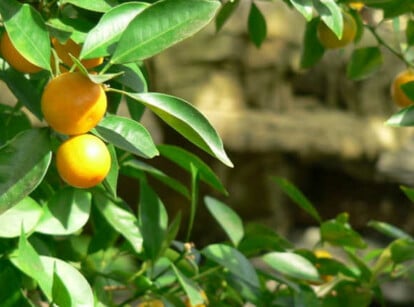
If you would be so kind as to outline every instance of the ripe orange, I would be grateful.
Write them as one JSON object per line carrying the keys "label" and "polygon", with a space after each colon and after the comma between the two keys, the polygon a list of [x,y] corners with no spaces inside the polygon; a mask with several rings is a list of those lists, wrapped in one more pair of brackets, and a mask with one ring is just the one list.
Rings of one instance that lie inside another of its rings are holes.
{"label": "ripe orange", "polygon": [[25,73],[34,73],[38,72],[43,69],[33,64],[21,55],[21,54],[14,46],[10,39],[8,34],[5,30],[1,36],[0,45],[0,49],[2,57],[8,62],[10,66],[19,71]]}
{"label": "ripe orange", "polygon": [[399,106],[400,107],[406,107],[413,104],[414,102],[414,101],[409,98],[404,92],[400,86],[411,81],[414,81],[414,73],[412,70],[408,69],[408,70],[403,71],[396,76],[393,81],[391,85],[391,96],[395,104]]}
{"label": "ripe orange", "polygon": [[321,20],[318,25],[317,32],[318,38],[322,45],[327,49],[332,49],[341,48],[349,44],[355,39],[357,31],[357,26],[356,22],[352,16],[348,12],[343,12],[343,34],[340,40],[331,29]]}
{"label": "ripe orange", "polygon": [[52,128],[60,133],[70,135],[83,134],[94,128],[104,115],[107,107],[107,100],[105,92],[102,85],[94,83],[86,76],[78,72],[66,72],[51,80],[46,86],[42,95],[41,104],[42,111],[45,119]]}
{"label": "ripe orange", "polygon": [[152,300],[150,300],[139,303],[136,307],[164,307],[164,303],[160,300],[156,299]]}
{"label": "ripe orange", "polygon": [[[56,38],[51,38],[52,44],[58,56],[69,69],[74,63],[70,55],[70,53],[73,57],[78,58],[80,54],[82,46],[78,44],[71,39],[68,40],[63,44],[59,42]],[[103,57],[96,58],[83,60],[80,62],[88,69],[93,68],[103,63]]]}
{"label": "ripe orange", "polygon": [[56,155],[56,164],[59,175],[65,182],[72,186],[79,188],[90,188],[100,183],[107,175],[110,169],[111,163],[111,156],[104,142],[97,137],[89,134],[82,134],[84,135],[73,136],[61,144],[58,149]]}
{"label": "ripe orange", "polygon": [[350,8],[355,10],[357,11],[361,11],[364,6],[364,3],[360,2],[351,2],[348,4]]}

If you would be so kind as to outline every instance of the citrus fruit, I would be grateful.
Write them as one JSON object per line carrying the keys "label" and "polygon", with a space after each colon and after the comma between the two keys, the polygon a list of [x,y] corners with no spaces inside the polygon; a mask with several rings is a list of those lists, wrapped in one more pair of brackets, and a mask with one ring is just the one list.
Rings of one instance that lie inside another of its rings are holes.
{"label": "citrus fruit", "polygon": [[318,23],[317,32],[318,38],[321,44],[327,49],[332,49],[341,48],[347,45],[352,42],[355,38],[357,31],[357,25],[353,17],[348,12],[343,12],[343,32],[340,40],[335,34],[322,20]]}
{"label": "citrus fruit", "polygon": [[394,79],[391,85],[391,96],[395,104],[399,106],[400,107],[406,107],[414,103],[414,101],[409,98],[404,92],[400,86],[411,81],[414,81],[414,72],[411,70],[405,70],[398,74]]}
{"label": "citrus fruit", "polygon": [[142,302],[137,305],[137,307],[164,307],[164,303],[160,300],[156,299],[152,300],[150,300]]}
{"label": "citrus fruit", "polygon": [[102,85],[94,83],[86,76],[79,72],[66,72],[52,79],[46,86],[43,92],[41,100],[41,108],[45,119],[53,129],[62,134],[73,135],[84,133],[95,127],[104,115],[107,107],[107,100],[105,92]]}
{"label": "citrus fruit", "polygon": [[25,73],[34,73],[38,72],[43,69],[33,64],[26,59],[21,54],[14,46],[10,39],[8,34],[5,30],[1,36],[0,45],[0,51],[4,59],[8,62],[10,66],[19,71]]}
{"label": "citrus fruit", "polygon": [[[57,55],[62,61],[65,66],[69,68],[74,64],[73,59],[69,56],[71,55],[76,58],[78,58],[80,54],[82,46],[78,44],[71,39],[67,40],[65,43],[61,43],[55,38],[51,39],[53,47],[56,51]],[[89,69],[95,67],[103,63],[103,57],[96,58],[81,60],[81,62],[85,68]],[[63,66],[60,68],[64,70]]]}
{"label": "citrus fruit", "polygon": [[56,154],[56,164],[59,175],[66,183],[74,187],[81,188],[89,188],[95,186],[104,180],[110,169],[111,163],[111,156],[104,142],[97,137],[89,134],[84,134],[71,137],[62,143],[59,147]]}
{"label": "citrus fruit", "polygon": [[351,2],[348,4],[350,8],[357,11],[361,11],[364,6],[364,3],[360,2]]}
{"label": "citrus fruit", "polygon": [[[321,259],[333,259],[333,257],[331,253],[327,251],[322,249],[319,249],[314,251],[316,258]],[[322,274],[321,277],[321,278],[325,283],[331,281],[334,277],[331,275],[326,275]],[[316,267],[320,268],[320,264],[318,263],[317,262]]]}

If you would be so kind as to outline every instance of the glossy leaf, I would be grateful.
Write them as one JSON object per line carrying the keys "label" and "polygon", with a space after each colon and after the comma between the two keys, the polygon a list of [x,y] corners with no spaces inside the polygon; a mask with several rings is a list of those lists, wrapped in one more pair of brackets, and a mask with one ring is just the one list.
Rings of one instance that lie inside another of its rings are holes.
{"label": "glossy leaf", "polygon": [[31,123],[25,113],[15,107],[14,108],[10,106],[6,105],[0,104],[0,147],[6,143],[6,142],[14,137],[21,132],[30,128],[31,128]]}
{"label": "glossy leaf", "polygon": [[348,78],[355,80],[360,80],[368,77],[372,74],[380,69],[383,63],[383,59],[381,51],[378,47],[365,47],[363,48],[355,49],[348,64],[347,69],[347,74]]}
{"label": "glossy leaf", "polygon": [[0,1],[0,12],[4,25],[12,43],[27,60],[35,65],[50,71],[50,61],[51,51],[49,34],[46,28],[44,20],[40,14],[35,8],[28,4],[21,4],[14,0],[10,0],[6,1]]}
{"label": "glossy leaf", "polygon": [[101,192],[98,192],[93,195],[93,200],[96,207],[105,218],[108,223],[118,232],[128,240],[132,247],[137,253],[141,253],[143,241],[142,237],[141,232],[138,226],[138,221],[135,215],[128,209],[127,205],[120,201],[116,202],[107,197],[106,195]]}
{"label": "glossy leaf", "polygon": [[171,265],[176,276],[180,284],[190,301],[192,307],[193,306],[199,306],[204,304],[205,303],[203,298],[200,293],[200,290],[196,283],[191,279],[187,277],[182,273],[172,264],[173,265]]}
{"label": "glossy leaf", "polygon": [[272,252],[266,254],[261,257],[267,264],[277,271],[289,277],[294,278],[305,280],[314,281],[319,281],[319,275],[317,270],[311,262],[305,258],[297,254],[288,252]]}
{"label": "glossy leaf", "polygon": [[226,153],[223,146],[222,140],[206,118],[194,107],[189,103],[179,98],[161,93],[127,93],[125,94],[142,103],[152,111],[160,118],[183,136],[196,145],[218,159],[227,166],[232,167],[233,165]]}
{"label": "glossy leaf", "polygon": [[85,59],[106,56],[110,54],[109,48],[113,46],[119,39],[124,30],[126,29],[131,20],[137,16],[140,12],[148,6],[148,3],[138,2],[128,2],[117,6],[107,11],[102,17],[98,23],[88,34],[82,47],[80,55],[80,59]]}
{"label": "glossy leaf", "polygon": [[210,167],[199,158],[195,155],[178,146],[163,144],[157,146],[160,153],[163,157],[168,159],[178,165],[182,168],[189,172],[191,171],[191,164],[197,168],[200,175],[200,179],[204,182],[225,195],[228,195],[228,193],[223,185],[220,180]]}
{"label": "glossy leaf", "polygon": [[91,204],[91,194],[84,190],[72,188],[67,188],[60,190],[49,200],[44,208],[44,212],[35,230],[37,232],[53,235],[67,235],[75,233],[83,227],[89,219]]}
{"label": "glossy leaf", "polygon": [[237,8],[240,2],[240,0],[235,0],[233,1],[228,1],[223,4],[222,5],[215,19],[216,30],[217,32],[221,30],[221,29],[227,21],[233,14],[234,12]]}
{"label": "glossy leaf", "polygon": [[388,223],[379,221],[371,220],[367,225],[373,228],[379,232],[392,238],[397,239],[403,238],[406,239],[412,238],[410,235],[401,229],[393,225],[389,224]]}
{"label": "glossy leaf", "polygon": [[309,21],[312,19],[313,15],[313,1],[311,0],[290,0],[290,2],[296,9],[299,12],[304,16],[307,21]]}
{"label": "glossy leaf", "polygon": [[164,172],[142,161],[135,159],[130,159],[122,163],[122,166],[121,170],[122,174],[138,179],[142,179],[145,175],[143,174],[147,174],[163,183],[172,189],[176,191],[184,196],[189,199],[190,197],[187,187],[180,182],[164,173]]}
{"label": "glossy leaf", "polygon": [[202,254],[206,257],[215,262],[221,265],[227,269],[233,274],[240,278],[245,282],[254,287],[259,288],[259,282],[258,277],[254,268],[247,258],[236,249],[226,245],[222,244],[213,244],[209,245],[202,250]]}
{"label": "glossy leaf", "polygon": [[257,46],[255,47],[260,47],[266,37],[267,33],[267,28],[266,21],[263,15],[255,3],[256,2],[251,2],[250,11],[249,10],[248,21],[248,30],[250,38],[250,40]]}
{"label": "glossy leaf", "polygon": [[33,191],[41,182],[50,164],[52,154],[50,148],[48,133],[46,129],[33,129],[22,132],[9,142],[0,148],[0,214],[23,199]]}
{"label": "glossy leaf", "polygon": [[59,306],[71,306],[71,295],[69,292],[60,276],[57,273],[56,264],[55,264],[53,272],[53,276],[52,293],[53,302]]}
{"label": "glossy leaf", "polygon": [[4,71],[4,76],[2,78],[8,87],[21,104],[22,104],[40,120],[43,118],[40,105],[41,97],[41,91],[34,87],[32,83],[22,74],[13,69],[10,68]]}
{"label": "glossy leaf", "polygon": [[401,238],[391,243],[390,247],[392,260],[396,263],[401,263],[406,261],[410,261],[414,259],[414,241],[413,239]]}
{"label": "glossy leaf", "polygon": [[143,125],[131,119],[115,115],[108,115],[101,120],[101,121],[95,129],[98,134],[106,141],[121,149],[136,155],[146,158],[152,158],[158,154],[158,151],[149,133]]}
{"label": "glossy leaf", "polygon": [[324,0],[320,1],[314,2],[315,8],[319,14],[322,20],[335,34],[338,38],[342,38],[343,26],[343,18],[341,9],[338,5],[334,0]]}
{"label": "glossy leaf", "polygon": [[207,25],[214,16],[220,5],[220,1],[208,0],[163,0],[155,3],[150,6],[132,20],[122,35],[111,60],[112,63],[128,63],[146,59],[191,36]]}
{"label": "glossy leaf", "polygon": [[73,5],[87,10],[99,12],[105,12],[111,9],[111,8],[117,4],[117,0],[63,0],[61,4],[69,3]]}
{"label": "glossy leaf", "polygon": [[[118,72],[122,72],[122,75],[121,75],[113,81],[120,83],[127,88],[127,89],[137,93],[146,92],[148,91],[148,85],[143,72],[139,65],[136,63],[131,63],[127,64],[120,64],[111,66],[111,71]],[[138,120],[140,119],[132,116],[133,119]],[[127,106],[130,108],[130,105]]]}
{"label": "glossy leaf", "polygon": [[392,126],[401,127],[410,126],[414,126],[414,106],[410,106],[408,107],[403,109],[392,115],[386,122],[387,125]]}
{"label": "glossy leaf", "polygon": [[273,177],[273,179],[278,185],[290,198],[293,201],[298,205],[310,215],[317,221],[320,223],[321,222],[321,218],[319,214],[311,202],[306,198],[301,191],[286,179],[278,177]]}
{"label": "glossy leaf", "polygon": [[36,201],[29,197],[27,197],[0,215],[0,237],[6,238],[19,237],[21,233],[21,228],[22,226],[26,234],[31,232],[38,222],[43,212],[42,208]]}
{"label": "glossy leaf", "polygon": [[241,219],[233,209],[216,199],[207,196],[204,199],[206,206],[209,211],[220,225],[232,242],[234,246],[238,245],[244,236],[244,232],[243,223]]}
{"label": "glossy leaf", "polygon": [[315,18],[310,21],[306,23],[306,27],[305,29],[302,47],[300,66],[303,68],[309,68],[313,66],[323,57],[325,50],[318,38],[317,34],[317,30],[318,24],[320,20],[319,18]]}
{"label": "glossy leaf", "polygon": [[[94,306],[94,300],[92,290],[84,276],[81,273],[68,263],[57,258],[44,256],[40,256],[41,263],[45,270],[45,273],[52,282],[50,286],[50,292],[53,293],[53,290],[56,283],[56,278],[54,278],[55,273],[61,283],[60,286],[65,288],[67,293],[65,294],[70,296],[70,304],[66,305],[60,305],[58,306],[79,307]],[[67,299],[69,298],[65,297],[65,303]]]}
{"label": "glossy leaf", "polygon": [[160,254],[166,235],[168,224],[168,218],[166,210],[163,203],[151,187],[146,184],[145,181],[141,181],[140,188],[139,215],[140,228],[142,233],[144,252],[148,259],[155,261]]}

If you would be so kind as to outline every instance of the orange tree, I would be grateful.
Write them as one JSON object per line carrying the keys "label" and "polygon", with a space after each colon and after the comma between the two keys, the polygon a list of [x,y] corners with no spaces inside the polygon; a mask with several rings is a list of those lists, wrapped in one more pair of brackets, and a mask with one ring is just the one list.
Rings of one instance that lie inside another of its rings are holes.
{"label": "orange tree", "polygon": [[[0,306],[9,306],[207,306],[240,306],[247,302],[262,306],[364,306],[375,300],[384,304],[380,284],[390,278],[411,277],[407,261],[414,259],[414,238],[396,227],[379,221],[371,221],[369,225],[391,239],[388,246],[364,254],[365,240],[348,224],[348,214],[342,213],[333,219],[323,220],[310,202],[292,183],[280,178],[273,178],[274,182],[305,211],[314,218],[320,229],[321,240],[314,250],[299,249],[271,229],[255,224],[244,224],[235,212],[219,200],[206,196],[201,200],[228,237],[228,241],[211,244],[200,248],[189,242],[200,198],[199,184],[204,183],[225,196],[227,192],[213,171],[194,154],[176,146],[154,143],[149,132],[140,122],[143,111],[149,110],[191,142],[226,165],[232,167],[219,136],[204,116],[189,103],[177,97],[149,91],[144,61],[194,34],[214,19],[219,31],[241,1],[192,0],[132,1],[110,0],[9,0],[0,2],[1,30],[0,50],[2,59],[0,77],[17,99],[14,105],[0,105]],[[301,64],[305,68],[316,64],[328,49],[345,47],[354,48],[348,67],[348,76],[353,79],[366,78],[382,65],[382,49],[387,48],[410,67],[410,46],[414,44],[414,24],[407,13],[413,9],[411,1],[383,0],[366,0],[350,6],[350,1],[284,0],[307,19]],[[390,45],[377,32],[377,24],[364,23],[358,12],[362,3],[373,10],[384,13],[380,23],[392,18],[405,17],[406,27],[394,22],[395,30],[407,34],[401,49]],[[181,224],[181,214],[169,217],[163,201],[149,182],[165,185],[188,199],[189,220],[184,238],[176,237]],[[266,36],[266,22],[256,2],[252,1],[247,26],[251,41],[259,47]],[[136,179],[139,186],[138,213],[117,195],[119,173]],[[186,184],[145,161],[160,155],[187,171],[191,180]],[[413,107],[407,107],[391,117],[387,123],[398,126],[413,126]],[[414,101],[414,89],[410,77],[393,86],[393,92]],[[365,31],[371,32],[378,42],[375,46],[358,48],[354,45]],[[317,255],[326,246],[340,250],[348,259],[338,258],[331,252],[327,258]],[[127,103],[129,117],[116,115],[121,102]],[[414,198],[412,189],[402,188],[409,198]],[[29,121],[29,112],[36,120]]]}

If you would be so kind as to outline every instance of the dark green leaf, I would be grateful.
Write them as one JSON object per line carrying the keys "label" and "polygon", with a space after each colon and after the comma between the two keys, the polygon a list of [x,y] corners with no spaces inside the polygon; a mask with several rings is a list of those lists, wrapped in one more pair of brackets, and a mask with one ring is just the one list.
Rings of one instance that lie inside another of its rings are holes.
{"label": "dark green leaf", "polygon": [[138,221],[134,214],[128,209],[127,205],[119,201],[115,202],[101,192],[98,192],[93,195],[93,200],[96,207],[105,218],[108,223],[118,232],[127,239],[133,248],[137,253],[141,253],[143,240],[142,237],[141,232],[138,226]]}
{"label": "dark green leaf", "polygon": [[101,121],[95,129],[98,134],[106,141],[114,145],[119,148],[136,155],[146,158],[152,158],[159,154],[157,149],[149,133],[143,125],[131,119],[115,115],[108,115],[101,120]]}
{"label": "dark green leaf", "polygon": [[[348,256],[356,266],[357,267],[359,271],[358,278],[359,280],[364,282],[368,282],[370,281],[372,277],[372,273],[370,268],[367,263],[364,262],[359,255],[357,255],[353,249],[348,249],[346,248],[345,250]],[[355,269],[354,272],[356,271]]]}
{"label": "dark green leaf", "polygon": [[132,20],[122,35],[111,60],[112,63],[128,63],[146,59],[191,36],[207,25],[214,16],[220,5],[220,1],[206,0],[163,0],[155,3],[147,8]]}
{"label": "dark green leaf", "polygon": [[300,291],[295,291],[294,294],[294,306],[301,307],[313,306],[314,307],[321,307],[322,305],[321,301],[320,300],[311,286],[307,285],[300,284],[299,287],[300,287]]}
{"label": "dark green leaf", "polygon": [[414,201],[414,189],[412,188],[407,187],[405,186],[401,186],[401,190],[403,191],[407,198],[411,200],[413,203]]}
{"label": "dark green leaf", "polygon": [[0,147],[6,143],[6,142],[14,137],[19,133],[32,127],[30,121],[24,112],[23,112],[16,107],[12,107],[7,105],[0,104]]}
{"label": "dark green leaf", "polygon": [[234,246],[238,245],[242,239],[244,235],[244,230],[242,221],[235,211],[228,206],[216,199],[207,196],[203,199],[209,211],[220,225],[232,242]]}
{"label": "dark green leaf", "polygon": [[322,223],[320,228],[321,236],[321,240],[337,246],[345,246],[357,248],[365,248],[366,244],[360,235],[352,229],[349,223],[341,221],[337,219],[332,219]]}
{"label": "dark green leaf", "polygon": [[141,232],[142,234],[144,251],[147,258],[154,261],[159,257],[164,241],[166,238],[166,233],[168,225],[168,218],[166,210],[162,202],[154,191],[142,179],[140,186],[139,218]]}
{"label": "dark green leaf", "polygon": [[104,14],[97,25],[89,32],[82,47],[80,55],[80,59],[96,58],[97,57],[106,56],[110,54],[109,48],[118,41],[121,35],[132,19],[148,6],[148,3],[138,2],[131,2],[127,3],[124,3],[111,9]]}
{"label": "dark green leaf", "polygon": [[21,290],[21,280],[19,272],[9,262],[4,260],[0,260],[0,289],[3,289],[0,292],[0,306],[10,307],[14,306],[25,307],[30,307],[32,306],[29,302],[24,296]]}
{"label": "dark green leaf", "polygon": [[190,173],[190,165],[193,164],[198,170],[200,174],[200,179],[204,182],[225,195],[229,194],[228,193],[225,188],[216,175],[206,163],[205,163],[195,155],[191,153],[180,147],[171,145],[162,144],[157,146],[158,149],[161,155],[166,158],[175,163]]}
{"label": "dark green leaf", "polygon": [[274,180],[278,185],[291,199],[293,201],[298,205],[310,215],[317,221],[320,223],[321,222],[321,218],[319,214],[311,202],[303,195],[301,191],[286,179],[285,179],[278,177],[273,177]]}
{"label": "dark green leaf", "polygon": [[[148,85],[142,70],[137,63],[131,63],[127,64],[122,64],[112,66],[111,71],[118,72],[122,72],[122,75],[115,79],[115,81],[121,84],[127,88],[127,89],[137,93],[146,92],[148,91]],[[136,120],[141,119],[136,117],[132,116]],[[138,105],[135,102],[134,105]],[[127,106],[130,108],[130,105]],[[125,98],[129,98],[128,96]]]}
{"label": "dark green leaf", "polygon": [[233,165],[226,153],[221,139],[206,117],[189,103],[176,97],[160,93],[124,93],[143,104],[156,114],[160,118],[183,136],[196,145],[218,159],[227,166],[232,167]]}
{"label": "dark green leaf", "polygon": [[199,172],[197,168],[192,164],[190,164],[191,182],[191,204],[189,217],[187,234],[186,239],[187,243],[188,242],[190,241],[191,233],[192,231],[195,218],[198,207],[199,195]]}
{"label": "dark green leaf", "polygon": [[53,277],[52,294],[53,302],[59,306],[62,307],[70,307],[72,306],[71,295],[69,292],[60,276],[57,273],[56,267],[56,263],[55,263],[53,271]]}
{"label": "dark green leaf", "polygon": [[317,33],[317,28],[320,20],[319,18],[315,18],[306,24],[303,41],[300,65],[303,68],[307,68],[311,67],[317,63],[323,56],[325,51],[324,47],[322,46],[318,38]]}
{"label": "dark green leaf", "polygon": [[399,239],[402,238],[407,239],[412,238],[412,237],[401,229],[393,225],[389,224],[388,223],[379,221],[371,220],[367,225],[375,229],[379,232],[388,236],[395,239]]}
{"label": "dark green leaf", "polygon": [[10,0],[6,1],[0,1],[0,13],[6,29],[13,44],[19,52],[21,54],[30,62],[49,71],[50,69],[50,63],[51,51],[49,34],[46,28],[45,23],[41,15],[35,8],[28,4],[23,5],[14,0]]}
{"label": "dark green leaf", "polygon": [[202,254],[211,260],[221,265],[226,268],[232,273],[240,278],[245,282],[254,287],[259,288],[260,286],[258,277],[254,268],[247,258],[237,250],[229,246],[222,244],[212,244],[214,245],[209,245],[202,250]]}
{"label": "dark green leaf", "polygon": [[91,204],[91,194],[85,190],[77,189],[69,187],[58,191],[47,203],[44,207],[44,212],[35,230],[37,232],[54,235],[68,235],[76,232],[84,226],[89,219]]}
{"label": "dark green leaf", "polygon": [[413,260],[414,258],[414,241],[413,239],[401,238],[391,243],[390,247],[392,260],[396,263],[401,263],[407,261]]}
{"label": "dark green leaf", "polygon": [[48,131],[44,129],[32,129],[21,133],[9,142],[0,148],[0,214],[20,201],[33,191],[40,183],[45,175],[50,163],[52,155],[50,148]]}
{"label": "dark green leaf", "polygon": [[414,126],[414,106],[410,106],[408,107],[403,109],[392,115],[386,122],[387,125],[392,126],[401,127],[410,126]]}
{"label": "dark green leaf", "polygon": [[319,275],[317,270],[311,262],[305,258],[297,254],[288,252],[272,252],[264,255],[262,257],[263,260],[274,269],[283,274],[289,277],[294,278],[305,280],[314,281],[320,281]]}
{"label": "dark green leaf", "polygon": [[383,61],[382,53],[378,47],[365,47],[363,48],[355,49],[348,64],[347,69],[347,74],[348,78],[356,80],[360,80],[368,77],[372,74],[380,69]]}
{"label": "dark green leaf", "polygon": [[251,2],[251,4],[248,19],[248,30],[251,41],[259,48],[266,37],[267,33],[267,28],[266,21],[263,15],[257,6],[254,2]]}
{"label": "dark green leaf", "polygon": [[407,44],[411,46],[412,45],[414,45],[414,20],[411,19],[407,21],[406,32],[406,36]]}
{"label": "dark green leaf", "polygon": [[30,197],[26,197],[21,201],[11,208],[6,211],[0,215],[0,237],[4,237],[8,238],[15,237],[19,237],[21,232],[21,228],[22,226],[26,234],[27,233],[31,232],[38,222],[43,213],[43,211],[40,205]]}
{"label": "dark green leaf", "polygon": [[401,88],[403,91],[407,96],[409,98],[414,101],[414,81],[409,81],[411,82],[407,82],[401,85]]}
{"label": "dark green leaf", "polygon": [[240,2],[240,0],[236,0],[232,1],[228,1],[222,5],[219,11],[216,16],[215,20],[216,30],[217,32],[221,30],[221,29],[229,18],[232,16],[235,10],[238,6]]}
{"label": "dark green leaf", "polygon": [[311,0],[289,0],[296,9],[299,12],[303,15],[308,22],[312,19],[313,15],[313,1]]}
{"label": "dark green leaf", "polygon": [[118,3],[117,2],[116,0],[63,0],[61,4],[69,3],[84,9],[92,11],[101,12],[105,12],[109,10]]}

